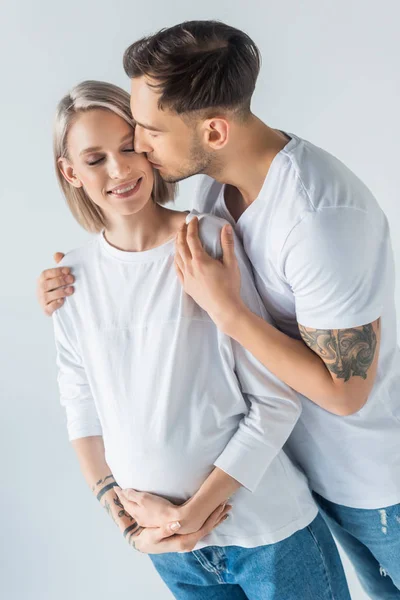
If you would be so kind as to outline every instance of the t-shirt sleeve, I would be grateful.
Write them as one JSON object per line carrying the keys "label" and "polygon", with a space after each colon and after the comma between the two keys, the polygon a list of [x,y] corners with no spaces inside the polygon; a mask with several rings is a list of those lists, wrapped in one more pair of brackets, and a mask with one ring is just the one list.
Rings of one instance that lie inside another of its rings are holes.
{"label": "t-shirt sleeve", "polygon": [[[214,465],[227,473],[248,490],[254,492],[266,471],[283,447],[294,427],[301,413],[301,403],[296,393],[277,378],[250,353],[235,341],[219,332],[221,340],[220,347],[229,347],[233,357],[233,368],[248,409],[239,424],[238,428],[222,452],[215,461]],[[235,251],[241,274],[241,297],[250,310],[270,322],[271,320],[262,303],[254,283],[251,267],[240,242],[235,235]],[[199,233],[203,244],[207,251],[216,258],[221,256],[220,235],[221,229],[226,222],[220,218],[200,215]]]}
{"label": "t-shirt sleeve", "polygon": [[68,435],[70,440],[91,436],[102,435],[102,429],[94,401],[79,351],[77,342],[75,338],[73,325],[65,306],[52,314],[57,354],[58,380],[60,395],[60,401],[66,411]]}
{"label": "t-shirt sleeve", "polygon": [[194,199],[192,204],[192,208],[199,213],[212,213],[214,208],[215,203],[222,185],[207,175],[200,175],[196,177],[197,181],[195,182],[194,195]]}
{"label": "t-shirt sleeve", "polygon": [[321,209],[306,216],[290,233],[282,250],[281,257],[281,268],[285,279],[294,294],[297,322],[303,326],[318,329],[342,329],[361,326],[373,322],[381,316],[386,290],[387,269],[390,261],[390,251],[389,234],[386,221],[383,216],[381,221],[373,222],[371,216],[362,210],[345,207]]}

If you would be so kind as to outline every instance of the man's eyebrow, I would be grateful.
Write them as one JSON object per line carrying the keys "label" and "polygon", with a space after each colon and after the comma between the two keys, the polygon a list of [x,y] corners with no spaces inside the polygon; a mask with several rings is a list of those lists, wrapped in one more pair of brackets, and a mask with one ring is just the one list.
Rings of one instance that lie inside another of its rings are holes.
{"label": "man's eyebrow", "polygon": [[[103,149],[99,146],[95,147],[93,147],[87,148],[81,151],[80,154],[81,155],[89,153],[101,151]],[[133,139],[133,132],[126,135],[121,139],[120,143],[122,143],[128,140],[129,139]]]}
{"label": "man's eyebrow", "polygon": [[135,124],[145,129],[152,131],[158,132],[162,132],[163,130],[146,124],[135,121]]}

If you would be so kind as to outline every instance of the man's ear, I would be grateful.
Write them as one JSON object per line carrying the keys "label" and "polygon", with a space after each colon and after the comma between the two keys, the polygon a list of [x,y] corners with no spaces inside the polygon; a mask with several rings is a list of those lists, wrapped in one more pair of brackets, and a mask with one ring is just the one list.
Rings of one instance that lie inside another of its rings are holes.
{"label": "man's ear", "polygon": [[216,117],[211,119],[207,119],[203,124],[204,130],[204,141],[210,149],[215,150],[219,150],[223,148],[227,143],[229,138],[229,133],[230,127],[229,123],[227,119],[223,117]]}
{"label": "man's ear", "polygon": [[59,158],[57,162],[59,169],[66,181],[75,187],[79,188],[83,186],[83,184],[76,174],[71,164],[68,159],[64,158]]}

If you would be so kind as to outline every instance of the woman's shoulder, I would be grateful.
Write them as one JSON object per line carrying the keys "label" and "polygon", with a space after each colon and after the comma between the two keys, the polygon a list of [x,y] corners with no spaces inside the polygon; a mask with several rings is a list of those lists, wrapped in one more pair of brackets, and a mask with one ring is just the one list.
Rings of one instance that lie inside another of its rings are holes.
{"label": "woman's shoulder", "polygon": [[221,230],[228,222],[222,218],[207,213],[199,212],[197,210],[193,210],[186,216],[186,223],[189,223],[193,218],[197,217],[199,221],[199,236],[204,248],[206,249],[209,254],[215,258],[221,258],[222,254],[221,239]]}
{"label": "woman's shoulder", "polygon": [[99,244],[99,236],[97,235],[81,246],[70,250],[64,255],[63,259],[59,262],[57,266],[62,267],[64,266],[72,268],[76,268],[82,266],[86,263],[90,263],[93,259],[98,248]]}

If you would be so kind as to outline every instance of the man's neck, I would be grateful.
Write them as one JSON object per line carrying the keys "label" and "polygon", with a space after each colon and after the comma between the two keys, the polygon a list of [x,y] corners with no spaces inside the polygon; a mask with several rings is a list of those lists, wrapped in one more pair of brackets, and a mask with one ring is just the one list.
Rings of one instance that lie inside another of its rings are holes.
{"label": "man's neck", "polygon": [[280,132],[269,127],[253,115],[249,123],[232,127],[230,143],[223,160],[224,166],[215,174],[210,174],[217,180],[227,185],[226,202],[233,217],[237,220],[244,210],[258,197],[275,156],[285,147],[289,140],[287,136]]}

